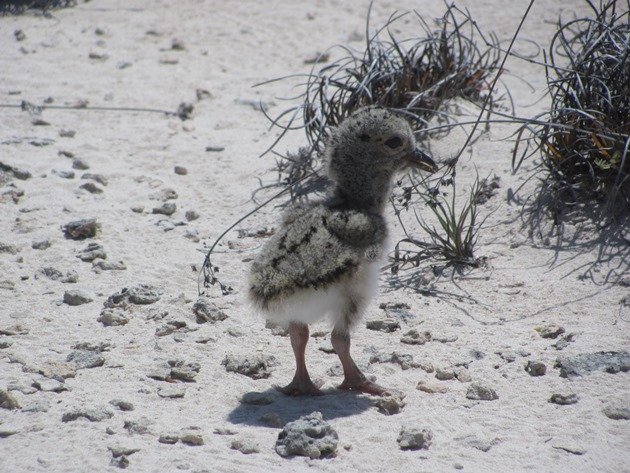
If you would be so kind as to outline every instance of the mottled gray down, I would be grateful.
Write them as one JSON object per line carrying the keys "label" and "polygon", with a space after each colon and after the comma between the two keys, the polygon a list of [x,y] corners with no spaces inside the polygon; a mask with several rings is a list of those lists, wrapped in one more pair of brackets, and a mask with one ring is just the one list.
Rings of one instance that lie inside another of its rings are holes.
{"label": "mottled gray down", "polygon": [[363,265],[377,258],[382,249],[387,233],[383,212],[389,196],[394,175],[409,165],[409,157],[417,147],[412,130],[407,122],[384,109],[376,107],[367,107],[356,112],[331,133],[325,148],[326,172],[332,184],[326,199],[303,207],[296,208],[286,215],[279,230],[264,247],[253,264],[249,284],[250,298],[261,308],[266,309],[276,299],[281,299],[308,288],[320,289],[353,276]]}
{"label": "mottled gray down", "polygon": [[355,272],[361,263],[372,261],[379,255],[380,249],[386,238],[386,228],[384,220],[380,215],[358,210],[347,210],[332,208],[324,203],[318,203],[311,206],[297,209],[286,216],[282,227],[265,246],[253,264],[250,282],[250,297],[264,308],[270,300],[280,295],[287,296],[302,288],[321,288]]}

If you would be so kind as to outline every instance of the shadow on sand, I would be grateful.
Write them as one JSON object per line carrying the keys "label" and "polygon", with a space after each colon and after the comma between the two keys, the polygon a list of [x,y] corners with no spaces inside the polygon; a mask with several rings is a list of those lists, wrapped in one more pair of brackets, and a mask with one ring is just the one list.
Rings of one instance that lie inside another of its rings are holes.
{"label": "shadow on sand", "polygon": [[254,405],[241,403],[229,413],[228,420],[233,424],[243,424],[257,426],[272,427],[269,422],[261,419],[267,414],[278,414],[282,425],[297,419],[302,416],[317,411],[321,412],[324,419],[328,420],[355,415],[365,411],[373,406],[373,400],[366,395],[343,391],[332,388],[322,390],[326,394],[322,396],[300,396],[296,397],[284,395],[273,388],[262,391],[254,391],[255,394],[273,400],[271,404],[261,405]]}

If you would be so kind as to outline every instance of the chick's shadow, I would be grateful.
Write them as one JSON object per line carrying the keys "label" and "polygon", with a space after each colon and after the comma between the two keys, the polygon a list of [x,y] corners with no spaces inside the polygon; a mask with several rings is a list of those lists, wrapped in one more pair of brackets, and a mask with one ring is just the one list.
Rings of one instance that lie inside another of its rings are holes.
{"label": "chick's shadow", "polygon": [[[322,390],[325,394],[321,396],[288,396],[279,392],[273,388],[262,391],[254,391],[243,396],[253,394],[274,401],[264,405],[256,405],[241,403],[229,413],[228,420],[233,424],[241,424],[277,428],[315,411],[321,412],[324,419],[328,420],[355,415],[365,411],[374,406],[373,402],[368,396],[358,393],[342,391],[333,388]],[[278,424],[274,425],[274,419]]]}

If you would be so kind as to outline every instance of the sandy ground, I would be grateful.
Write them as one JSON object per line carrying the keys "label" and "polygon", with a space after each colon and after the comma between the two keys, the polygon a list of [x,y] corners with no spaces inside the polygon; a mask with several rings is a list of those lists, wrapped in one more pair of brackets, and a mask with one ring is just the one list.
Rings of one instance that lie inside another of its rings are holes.
{"label": "sandy ground", "polygon": [[[49,109],[38,117],[50,125],[33,125],[33,116],[18,109],[2,109],[0,162],[30,171],[32,178],[3,183],[0,207],[0,386],[21,408],[0,410],[0,471],[115,471],[113,452],[126,453],[129,471],[449,471],[630,472],[630,423],[607,417],[605,409],[630,407],[630,374],[599,371],[563,379],[554,365],[558,357],[628,349],[630,311],[620,303],[629,287],[616,283],[627,269],[617,259],[593,265],[598,249],[584,238],[560,247],[545,237],[530,239],[520,217],[521,206],[507,201],[508,190],[518,187],[528,174],[510,174],[510,128],[495,126],[461,160],[458,175],[462,193],[476,175],[501,177],[499,193],[481,208],[482,215],[491,214],[480,234],[477,253],[488,258],[488,267],[453,279],[428,280],[441,296],[426,296],[394,285],[386,274],[365,319],[384,318],[380,303],[408,303],[399,332],[385,333],[360,327],[353,336],[353,353],[362,367],[376,354],[411,354],[417,363],[407,370],[394,363],[373,363],[366,369],[383,384],[406,392],[406,405],[400,414],[382,415],[369,397],[334,391],[340,380],[336,356],[317,349],[331,345],[327,335],[311,339],[306,357],[313,377],[324,380],[331,393],[320,398],[286,398],[272,390],[292,377],[293,357],[287,337],[274,335],[244,301],[242,286],[252,255],[263,240],[229,233],[215,256],[223,278],[238,290],[225,298],[214,288],[208,295],[228,315],[224,321],[198,324],[192,311],[204,242],[211,243],[228,225],[254,206],[249,198],[259,181],[273,182],[272,159],[257,157],[277,136],[253,102],[267,101],[273,114],[284,105],[275,97],[293,94],[283,82],[253,89],[256,82],[309,69],[303,61],[339,42],[360,49],[368,2],[319,1],[315,2],[95,0],[75,8],[55,11],[51,18],[29,15],[0,18],[0,102],[71,105],[87,99],[90,106],[141,107],[174,110],[184,101],[195,105],[189,121],[154,113]],[[331,459],[282,458],[273,450],[281,425],[314,411],[319,411],[340,435],[337,455]],[[521,115],[544,110],[542,68],[510,59],[506,79]],[[482,29],[493,30],[507,44],[525,7],[524,2],[466,2]],[[581,1],[537,1],[521,35],[546,45],[558,16],[585,8]],[[159,302],[120,309],[128,324],[108,327],[97,321],[108,296],[143,283],[159,292]],[[221,363],[227,354],[249,357],[271,354],[278,360],[269,377],[257,380],[227,370]],[[394,11],[416,8],[429,19],[440,16],[442,1],[374,3],[373,22],[380,25]],[[426,450],[402,451],[396,441],[402,425],[432,430],[434,443]],[[96,238],[78,241],[63,237],[62,225],[83,218],[97,218],[101,228]],[[169,383],[149,377],[168,360],[183,361],[193,382]],[[109,263],[123,262],[126,269],[106,270],[76,257],[90,242],[102,245]],[[449,158],[465,139],[459,132],[431,144],[436,159]],[[269,206],[239,228],[273,227],[281,211]],[[492,401],[471,400],[465,396],[472,382],[491,386],[499,397]],[[425,345],[402,345],[400,336],[412,328],[432,333]],[[184,432],[204,445],[164,444],[159,437]],[[40,271],[47,267],[77,274],[75,284],[52,279]],[[93,301],[74,306],[63,302],[65,291],[83,290]],[[534,329],[551,324],[562,326],[566,332],[555,339],[544,338]],[[245,454],[231,447],[234,437],[257,445],[258,453]],[[546,375],[533,377],[523,369],[528,360],[545,363]],[[245,392],[260,392],[267,405],[246,405],[239,400]],[[576,394],[579,402],[563,406],[548,401],[552,394]],[[437,380],[435,369],[450,371],[457,366],[461,379]],[[172,216],[151,213],[166,202],[177,204]],[[423,380],[446,390],[431,394],[415,388]],[[298,131],[284,142],[293,151],[305,141]],[[60,152],[82,159],[90,169],[73,169],[73,159]],[[101,194],[79,188],[87,182],[99,187]],[[535,179],[521,191],[526,197],[535,191]],[[77,410],[94,417],[69,420]],[[197,220],[186,219],[187,210],[199,213]],[[516,46],[529,53],[531,45],[523,41]],[[13,33],[20,28],[26,36],[19,42]],[[553,346],[571,333],[563,349]],[[186,175],[175,174],[174,166],[186,167]],[[60,130],[75,130],[74,136],[60,136]],[[210,92],[197,100],[196,89]],[[206,152],[208,145],[225,150]]]}

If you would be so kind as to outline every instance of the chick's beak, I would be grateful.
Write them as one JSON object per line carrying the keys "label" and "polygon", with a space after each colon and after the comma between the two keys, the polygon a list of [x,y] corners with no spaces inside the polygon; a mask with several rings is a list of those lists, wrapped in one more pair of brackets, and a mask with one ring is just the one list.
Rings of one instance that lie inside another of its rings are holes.
{"label": "chick's beak", "polygon": [[433,173],[437,171],[438,167],[431,157],[424,152],[418,148],[415,148],[414,151],[407,155],[406,159],[409,164],[410,165],[419,169]]}

